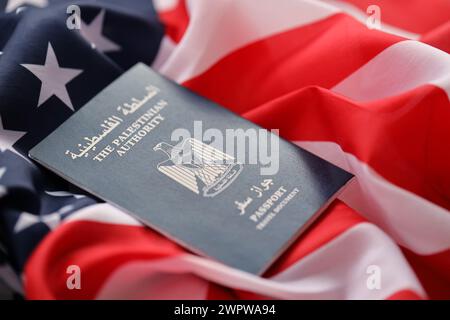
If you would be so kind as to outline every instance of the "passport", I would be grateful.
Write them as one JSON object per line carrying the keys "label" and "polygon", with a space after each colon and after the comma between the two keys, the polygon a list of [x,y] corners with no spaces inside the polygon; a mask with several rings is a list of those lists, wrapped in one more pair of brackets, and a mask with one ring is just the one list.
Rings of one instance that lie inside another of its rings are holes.
{"label": "passport", "polygon": [[277,133],[266,130],[162,76],[143,64],[137,64],[102,91],[29,152],[31,158],[75,185],[123,210],[143,223],[193,252],[241,270],[256,274],[262,274],[302,232],[304,232],[353,177],[351,174],[299,147],[278,137]]}

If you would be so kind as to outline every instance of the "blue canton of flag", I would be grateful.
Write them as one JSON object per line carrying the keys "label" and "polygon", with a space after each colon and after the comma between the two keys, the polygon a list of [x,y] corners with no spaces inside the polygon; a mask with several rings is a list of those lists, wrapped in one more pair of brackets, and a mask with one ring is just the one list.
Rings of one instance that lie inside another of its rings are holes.
{"label": "blue canton of flag", "polygon": [[[29,150],[122,73],[137,62],[151,64],[157,53],[164,32],[150,1],[142,0],[57,1],[53,0],[0,0],[0,227],[0,298],[21,297],[23,293],[21,282],[23,267],[29,256],[42,238],[70,214],[98,201],[28,160],[26,156]],[[79,18],[79,27],[71,28],[69,24]],[[80,15],[73,16],[72,8],[79,8]]]}

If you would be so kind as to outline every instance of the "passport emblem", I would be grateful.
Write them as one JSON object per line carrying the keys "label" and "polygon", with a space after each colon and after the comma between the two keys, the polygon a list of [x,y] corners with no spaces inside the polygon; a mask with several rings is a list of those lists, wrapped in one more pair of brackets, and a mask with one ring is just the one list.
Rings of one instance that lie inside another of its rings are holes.
{"label": "passport emblem", "polygon": [[156,166],[159,171],[188,189],[197,194],[201,194],[204,197],[214,197],[231,185],[241,172],[244,165],[235,162],[233,157],[213,147],[193,138],[186,139],[174,146],[165,142],[158,143],[153,149],[155,151],[162,151],[168,158]]}

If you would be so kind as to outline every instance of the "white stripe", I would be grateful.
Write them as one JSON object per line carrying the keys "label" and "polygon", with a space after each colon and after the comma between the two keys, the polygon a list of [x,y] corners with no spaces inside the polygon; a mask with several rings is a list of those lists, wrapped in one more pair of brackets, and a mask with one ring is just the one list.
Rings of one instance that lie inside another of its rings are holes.
{"label": "white stripe", "polygon": [[[319,0],[339,9],[355,18],[357,20],[366,25],[366,23],[368,16],[365,12],[361,10],[357,7],[352,4],[345,2],[337,0]],[[405,30],[385,23],[381,21],[381,31],[392,34],[409,39],[413,39],[416,40],[420,38],[420,34],[413,33]],[[381,18],[382,21],[382,15]]]}
{"label": "white stripe", "polygon": [[[284,299],[381,299],[386,298],[402,290],[409,289],[421,295],[425,296],[423,289],[397,246],[378,228],[368,223],[362,223],[352,228],[297,262],[283,272],[272,278],[267,279],[228,267],[208,259],[188,254],[160,260],[144,261],[135,261],[119,267],[105,282],[97,297],[102,299],[117,298],[126,298],[130,292],[140,291],[143,298],[154,298],[148,293],[153,293],[158,297],[157,290],[153,286],[151,279],[156,279],[155,274],[172,274],[176,278],[186,274],[193,274],[199,277],[228,287],[252,292],[268,297]],[[368,267],[376,265],[381,271],[381,288],[377,290],[368,289],[367,282],[370,275],[367,273]],[[144,291],[142,287],[142,282],[147,285]],[[171,290],[169,286],[165,291]],[[157,288],[161,287],[156,283]]]}
{"label": "white stripe", "polygon": [[354,155],[344,152],[339,145],[333,142],[296,142],[296,144],[313,153],[356,175],[357,179],[341,194],[340,199],[371,221],[379,226],[398,243],[419,254],[429,255],[441,252],[450,248],[450,212],[422,198],[391,183],[379,175],[366,164],[358,160]]}
{"label": "white stripe", "polygon": [[450,56],[445,52],[423,43],[416,41],[407,40],[395,44],[386,49],[334,87],[332,91],[336,92],[356,101],[371,101],[401,94],[412,89],[428,84],[432,84],[443,89],[450,98]]}
{"label": "white stripe", "polygon": [[173,53],[159,69],[161,73],[179,82],[187,80],[205,71],[219,60],[235,50],[260,39],[301,26],[307,25],[335,14],[338,10],[330,6],[314,0],[285,0],[275,3],[271,0],[241,0],[237,1],[231,0],[198,0],[189,2],[190,22],[185,34]]}

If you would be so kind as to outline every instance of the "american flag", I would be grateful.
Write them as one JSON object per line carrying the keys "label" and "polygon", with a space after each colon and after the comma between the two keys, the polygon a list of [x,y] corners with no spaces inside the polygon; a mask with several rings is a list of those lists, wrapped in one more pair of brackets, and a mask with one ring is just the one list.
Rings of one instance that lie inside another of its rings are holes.
{"label": "american flag", "polygon": [[[446,0],[199,0],[60,0],[0,0],[0,297],[39,299],[373,299],[450,299],[450,3]],[[357,178],[312,227],[261,277],[243,272],[189,252],[109,204],[102,202],[32,162],[27,156],[28,151],[127,69],[141,60],[162,74],[264,127],[280,129],[281,136],[355,174]],[[70,288],[67,284],[71,266],[79,267],[81,288]],[[68,27],[74,21],[79,21],[79,28]]]}

